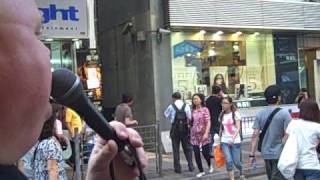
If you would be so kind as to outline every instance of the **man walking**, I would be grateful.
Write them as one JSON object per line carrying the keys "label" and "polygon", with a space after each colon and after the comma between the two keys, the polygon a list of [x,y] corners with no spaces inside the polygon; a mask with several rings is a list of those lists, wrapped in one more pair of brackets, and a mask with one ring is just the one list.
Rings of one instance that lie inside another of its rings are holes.
{"label": "man walking", "polygon": [[117,107],[115,111],[115,120],[116,120],[124,124],[128,127],[129,127],[133,126],[138,125],[138,121],[133,119],[133,116],[131,108],[133,105],[133,98],[131,94],[123,94],[122,97],[122,103],[119,105]]}
{"label": "man walking", "polygon": [[213,87],[212,85],[212,94],[206,101],[206,105],[209,110],[211,119],[211,126],[210,130],[212,141],[211,139],[210,152],[212,157],[212,147],[214,143],[214,135],[219,133],[220,126],[219,117],[222,110],[222,104],[221,106],[222,101],[222,97],[221,94],[223,93],[221,88],[218,86],[214,85]]}
{"label": "man walking", "polygon": [[277,167],[278,161],[280,157],[282,150],[284,146],[283,140],[285,137],[285,131],[291,119],[291,117],[288,111],[284,109],[279,108],[278,106],[281,99],[281,92],[278,86],[272,85],[267,88],[264,93],[266,100],[268,104],[268,107],[262,110],[256,115],[256,119],[253,126],[254,131],[251,144],[252,142],[250,157],[252,163],[255,159],[255,154],[257,147],[261,153],[265,163],[267,174],[269,180],[285,180],[285,179],[280,172]]}
{"label": "man walking", "polygon": [[193,163],[192,160],[192,152],[191,145],[189,139],[189,123],[191,120],[191,111],[190,107],[181,100],[181,93],[177,92],[172,95],[173,103],[170,105],[168,107],[164,113],[165,117],[171,121],[172,126],[170,131],[170,135],[172,142],[173,151],[174,165],[174,171],[177,173],[181,173],[180,156],[180,142],[181,142],[188,165],[189,171],[193,171],[194,169]]}

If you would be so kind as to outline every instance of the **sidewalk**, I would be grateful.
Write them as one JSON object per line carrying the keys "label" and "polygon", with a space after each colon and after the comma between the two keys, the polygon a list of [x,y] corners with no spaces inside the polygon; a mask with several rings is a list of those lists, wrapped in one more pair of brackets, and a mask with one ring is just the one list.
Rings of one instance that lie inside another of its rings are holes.
{"label": "sidewalk", "polygon": [[[228,179],[227,173],[225,167],[219,169],[215,169],[214,173],[210,174],[207,174],[201,178],[196,178],[195,176],[198,172],[196,164],[194,159],[193,163],[194,161],[195,172],[189,172],[187,167],[187,162],[182,151],[180,153],[180,161],[182,168],[182,173],[178,174],[174,173],[173,164],[173,159],[172,154],[164,154],[162,162],[162,175],[157,174],[156,169],[155,157],[154,153],[148,153],[149,161],[147,172],[148,179],[157,180],[166,180],[181,179],[190,180],[194,179],[209,180],[209,179],[220,180]],[[250,146],[251,146],[249,140],[244,140],[242,143],[242,150],[243,174],[247,177],[255,176],[260,175],[265,173],[264,162],[260,155],[257,155],[257,164],[256,168],[251,167],[249,160]],[[203,164],[205,171],[209,171],[204,161]],[[236,171],[236,178],[240,173]]]}

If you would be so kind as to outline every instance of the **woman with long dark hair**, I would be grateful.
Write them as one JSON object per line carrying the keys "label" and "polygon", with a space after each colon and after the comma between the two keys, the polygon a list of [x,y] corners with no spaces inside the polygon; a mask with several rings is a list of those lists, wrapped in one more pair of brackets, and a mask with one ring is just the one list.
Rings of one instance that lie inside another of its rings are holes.
{"label": "woman with long dark hair", "polygon": [[[240,135],[241,123],[240,124],[241,118],[240,114],[237,110],[233,104],[232,98],[228,97],[224,97],[222,101],[222,109],[223,109],[220,115],[220,123],[221,123],[219,135],[221,144],[221,147],[225,157],[226,163],[226,167],[230,180],[234,180],[234,176],[233,165],[235,165],[240,172],[241,174],[242,170],[242,165],[240,157],[241,153],[240,149],[241,141]],[[241,175],[240,179],[244,179],[243,175],[242,177]]]}
{"label": "woman with long dark hair", "polygon": [[62,154],[62,150],[58,140],[55,136],[55,124],[56,118],[55,114],[51,114],[53,115],[44,123],[42,131],[38,139],[39,143],[36,147],[34,154],[34,178],[38,180],[63,180],[68,179],[64,168],[64,162]]}
{"label": "woman with long dark hair", "polygon": [[316,180],[320,179],[320,165],[317,154],[316,148],[319,143],[320,135],[320,113],[318,105],[314,100],[306,99],[301,103],[300,108],[300,114],[298,119],[291,121],[286,130],[286,131],[289,136],[294,135],[297,141],[298,149],[298,161],[296,169],[296,173],[294,177],[295,180]]}
{"label": "woman with long dark hair", "polygon": [[227,92],[227,90],[225,80],[223,75],[221,74],[216,74],[214,78],[214,80],[213,85],[215,86],[219,86],[225,95]]}
{"label": "woman with long dark hair", "polygon": [[203,169],[202,164],[200,152],[202,151],[202,153],[207,163],[209,168],[209,172],[212,173],[213,171],[213,167],[211,166],[210,157],[211,159],[210,152],[210,144],[211,140],[210,129],[211,124],[210,119],[210,115],[209,111],[205,106],[205,98],[203,94],[195,94],[192,98],[192,118],[191,139],[191,143],[193,146],[193,148],[197,165],[200,172],[197,175],[197,177],[201,177],[206,174],[205,173]]}

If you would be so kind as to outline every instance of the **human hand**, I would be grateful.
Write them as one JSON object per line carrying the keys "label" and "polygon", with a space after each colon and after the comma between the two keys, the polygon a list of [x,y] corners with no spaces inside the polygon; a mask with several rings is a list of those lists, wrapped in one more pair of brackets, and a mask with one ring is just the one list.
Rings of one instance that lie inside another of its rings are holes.
{"label": "human hand", "polygon": [[207,133],[204,134],[202,139],[205,140],[207,140],[209,138],[209,134]]}
{"label": "human hand", "polygon": [[[133,168],[129,167],[124,161],[122,156],[118,152],[118,146],[114,140],[110,140],[106,141],[99,137],[92,152],[89,162],[88,166],[88,170],[86,180],[92,180],[111,179],[110,172],[110,166],[111,162],[113,162],[115,177],[115,179],[120,179],[133,180],[137,179],[139,175],[139,171],[137,167]],[[143,148],[143,143],[141,138],[139,134],[134,130],[130,128],[126,128],[123,124],[119,122],[114,121],[109,124],[114,128],[116,133],[120,140],[129,140],[133,147],[135,147],[139,159],[141,163],[142,168],[145,169],[148,161]]]}

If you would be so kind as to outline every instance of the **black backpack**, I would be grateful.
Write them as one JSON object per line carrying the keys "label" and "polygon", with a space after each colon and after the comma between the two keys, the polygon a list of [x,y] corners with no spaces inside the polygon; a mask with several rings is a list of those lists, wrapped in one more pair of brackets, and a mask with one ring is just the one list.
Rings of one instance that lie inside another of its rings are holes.
{"label": "black backpack", "polygon": [[184,104],[180,110],[177,108],[175,104],[172,104],[173,107],[175,111],[176,112],[174,121],[173,125],[173,129],[175,132],[182,133],[186,133],[188,132],[188,128],[187,115],[185,111],[186,104]]}

